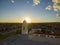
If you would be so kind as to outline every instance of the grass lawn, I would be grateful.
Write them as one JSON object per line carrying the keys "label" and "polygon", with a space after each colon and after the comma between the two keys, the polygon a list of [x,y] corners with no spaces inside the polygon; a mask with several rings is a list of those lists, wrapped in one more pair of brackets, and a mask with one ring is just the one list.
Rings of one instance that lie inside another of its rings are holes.
{"label": "grass lawn", "polygon": [[0,36],[0,41],[7,38],[8,37],[15,35],[20,34],[20,30],[15,31],[17,32],[12,32],[7,34],[1,35]]}

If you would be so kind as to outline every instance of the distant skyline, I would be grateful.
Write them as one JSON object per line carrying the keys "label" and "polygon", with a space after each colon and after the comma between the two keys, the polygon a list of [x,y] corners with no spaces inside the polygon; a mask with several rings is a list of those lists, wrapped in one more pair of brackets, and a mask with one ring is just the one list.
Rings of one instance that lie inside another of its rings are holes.
{"label": "distant skyline", "polygon": [[24,18],[27,17],[31,19],[31,24],[33,22],[37,23],[36,22],[40,23],[38,22],[60,22],[60,0],[0,0],[0,23],[3,22],[3,23],[6,22],[10,23],[11,21],[11,23],[14,22],[15,23],[16,22],[20,23],[24,21],[22,20],[26,19]]}

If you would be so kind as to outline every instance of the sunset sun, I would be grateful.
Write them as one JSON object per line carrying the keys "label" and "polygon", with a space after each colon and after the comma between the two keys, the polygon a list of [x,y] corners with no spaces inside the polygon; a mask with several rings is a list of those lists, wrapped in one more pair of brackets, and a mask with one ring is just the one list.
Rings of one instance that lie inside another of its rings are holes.
{"label": "sunset sun", "polygon": [[26,17],[25,19],[27,23],[30,23],[31,22],[30,18]]}

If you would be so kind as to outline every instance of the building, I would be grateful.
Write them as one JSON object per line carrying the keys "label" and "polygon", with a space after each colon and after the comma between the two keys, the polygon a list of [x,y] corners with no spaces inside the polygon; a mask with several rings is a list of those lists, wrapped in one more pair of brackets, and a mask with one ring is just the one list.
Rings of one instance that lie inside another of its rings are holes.
{"label": "building", "polygon": [[26,21],[24,19],[22,26],[22,34],[28,34],[28,26]]}

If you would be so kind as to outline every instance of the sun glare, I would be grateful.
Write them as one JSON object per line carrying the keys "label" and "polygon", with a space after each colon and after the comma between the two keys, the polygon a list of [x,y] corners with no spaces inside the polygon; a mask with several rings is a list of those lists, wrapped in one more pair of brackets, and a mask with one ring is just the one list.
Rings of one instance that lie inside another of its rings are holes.
{"label": "sun glare", "polygon": [[30,23],[31,22],[30,18],[26,17],[25,19],[27,23]]}

